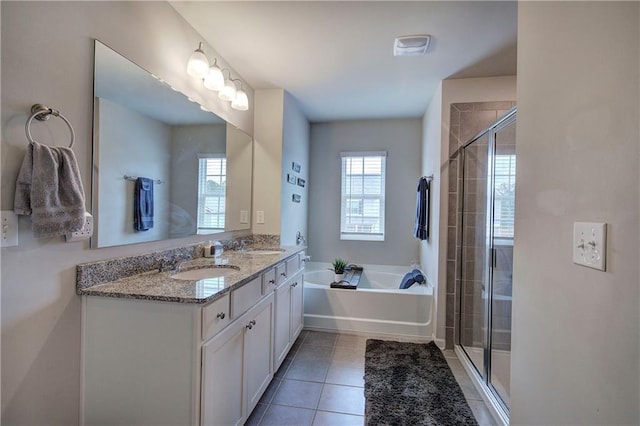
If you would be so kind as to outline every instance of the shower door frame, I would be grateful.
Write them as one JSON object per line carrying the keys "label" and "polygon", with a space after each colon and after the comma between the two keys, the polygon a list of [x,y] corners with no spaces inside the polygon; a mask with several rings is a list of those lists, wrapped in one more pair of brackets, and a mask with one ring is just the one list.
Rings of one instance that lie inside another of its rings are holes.
{"label": "shower door frame", "polygon": [[[487,231],[485,242],[484,264],[487,266],[483,274],[483,291],[488,295],[483,302],[484,311],[483,316],[484,333],[483,340],[483,359],[482,372],[473,362],[462,342],[463,332],[459,333],[457,345],[470,363],[477,373],[476,377],[482,384],[507,419],[509,418],[509,408],[491,382],[491,366],[493,302],[493,275],[495,264],[494,232],[495,202],[494,192],[495,184],[495,175],[494,170],[496,150],[496,134],[501,130],[514,123],[516,119],[517,106],[513,108],[469,141],[460,147],[458,151],[461,155],[461,173],[462,181],[460,191],[464,194],[464,188],[466,152],[466,148],[487,136],[487,172],[486,195],[486,215],[485,224]],[[460,210],[461,214],[461,232],[464,232],[464,196],[462,196]],[[459,306],[458,312],[463,313],[464,288],[460,288],[460,296],[458,300]],[[463,278],[462,274],[463,270],[461,266],[456,272],[462,286]],[[462,313],[457,318],[459,330],[463,330]],[[459,258],[463,261],[464,244],[460,244]]]}

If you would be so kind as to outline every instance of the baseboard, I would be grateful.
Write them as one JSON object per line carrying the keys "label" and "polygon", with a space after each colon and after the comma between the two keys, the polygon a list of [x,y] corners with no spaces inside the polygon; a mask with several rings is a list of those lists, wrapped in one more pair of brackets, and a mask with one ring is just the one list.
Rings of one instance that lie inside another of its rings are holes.
{"label": "baseboard", "polygon": [[315,326],[306,325],[305,323],[304,330],[308,331],[312,331],[336,333],[366,337],[367,338],[383,340],[389,340],[418,343],[426,343],[432,341],[431,337],[424,337],[408,335],[373,332],[348,330],[340,330],[333,328],[327,328]]}
{"label": "baseboard", "polygon": [[427,342],[432,340],[432,334],[429,323],[424,324],[420,324],[401,322],[383,321],[368,319],[333,317],[318,315],[304,314],[304,325],[305,329],[338,333],[365,335],[369,336],[374,335],[388,339],[392,338],[403,341]]}

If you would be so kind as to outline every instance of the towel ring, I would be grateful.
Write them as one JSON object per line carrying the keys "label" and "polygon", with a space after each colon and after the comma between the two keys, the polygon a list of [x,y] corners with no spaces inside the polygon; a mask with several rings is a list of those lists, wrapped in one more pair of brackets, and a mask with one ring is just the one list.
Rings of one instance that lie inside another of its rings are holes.
{"label": "towel ring", "polygon": [[31,134],[30,128],[32,120],[35,118],[40,121],[47,121],[52,115],[61,118],[67,125],[70,131],[71,137],[69,148],[73,146],[75,138],[74,130],[71,124],[68,119],[57,110],[55,110],[47,106],[40,104],[34,104],[31,108],[32,115],[28,119],[25,125],[25,129],[27,137],[30,143],[36,142],[33,138]]}

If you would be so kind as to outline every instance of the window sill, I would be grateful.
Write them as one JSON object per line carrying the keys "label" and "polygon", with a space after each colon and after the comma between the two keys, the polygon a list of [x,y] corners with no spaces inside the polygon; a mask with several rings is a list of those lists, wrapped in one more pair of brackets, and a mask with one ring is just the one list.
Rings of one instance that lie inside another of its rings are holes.
{"label": "window sill", "polygon": [[340,239],[341,240],[365,241],[384,241],[385,238],[384,235],[378,235],[358,234],[341,234]]}

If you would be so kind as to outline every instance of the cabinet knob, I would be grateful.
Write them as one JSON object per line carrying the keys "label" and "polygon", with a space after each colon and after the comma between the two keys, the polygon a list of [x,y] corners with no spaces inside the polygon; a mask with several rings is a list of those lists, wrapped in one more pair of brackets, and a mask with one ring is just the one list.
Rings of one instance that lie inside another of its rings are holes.
{"label": "cabinet knob", "polygon": [[272,279],[270,280],[269,281],[270,284],[275,284],[275,279]]}
{"label": "cabinet knob", "polygon": [[219,312],[221,313],[218,313],[216,317],[220,319],[224,319],[226,316],[224,312]]}
{"label": "cabinet knob", "polygon": [[286,273],[284,272],[283,271],[280,275],[286,278]]}
{"label": "cabinet knob", "polygon": [[298,282],[295,282],[291,284],[291,287],[296,287],[298,284]]}
{"label": "cabinet knob", "polygon": [[250,330],[251,330],[256,323],[256,321],[255,320],[251,320],[245,327]]}

